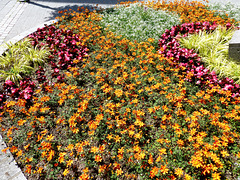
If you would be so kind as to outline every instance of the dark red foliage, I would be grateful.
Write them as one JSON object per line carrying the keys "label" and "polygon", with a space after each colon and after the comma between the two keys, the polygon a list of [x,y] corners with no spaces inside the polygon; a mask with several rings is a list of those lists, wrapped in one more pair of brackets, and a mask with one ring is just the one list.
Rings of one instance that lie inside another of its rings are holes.
{"label": "dark red foliage", "polygon": [[40,48],[45,45],[50,48],[51,54],[48,59],[48,63],[52,70],[50,77],[52,79],[47,79],[44,68],[40,66],[35,72],[36,76],[36,80],[32,75],[30,79],[30,77],[26,77],[17,85],[8,79],[3,85],[0,91],[0,109],[2,109],[5,101],[10,97],[14,99],[23,99],[27,100],[30,105],[36,84],[37,81],[39,85],[40,84],[45,85],[49,84],[49,82],[53,82],[53,79],[56,79],[57,82],[64,82],[64,75],[60,74],[60,70],[67,70],[68,68],[77,65],[72,61],[77,60],[81,63],[82,58],[87,55],[88,49],[84,46],[81,45],[81,41],[79,37],[70,30],[66,30],[58,29],[54,26],[46,26],[38,29],[35,33],[29,35],[28,37],[32,39],[32,45]]}
{"label": "dark red foliage", "polygon": [[[204,68],[205,64],[201,60],[197,53],[192,49],[181,48],[178,39],[181,37],[185,37],[189,34],[197,33],[201,30],[205,30],[210,32],[216,29],[218,25],[215,23],[211,24],[208,22],[204,22],[202,23],[198,22],[196,23],[186,23],[181,25],[173,26],[170,30],[166,30],[159,40],[159,53],[163,55],[168,58],[172,58],[171,60],[176,63],[180,66],[185,66],[187,74],[188,73],[192,72],[194,76],[190,79],[187,79],[188,81],[193,82],[201,87],[210,87],[215,86],[218,84],[225,90],[231,90],[234,96],[240,96],[240,89],[238,84],[235,84],[233,80],[226,77],[221,79],[218,78],[214,71],[210,72],[209,69]],[[226,26],[227,28],[234,27],[229,22]]]}

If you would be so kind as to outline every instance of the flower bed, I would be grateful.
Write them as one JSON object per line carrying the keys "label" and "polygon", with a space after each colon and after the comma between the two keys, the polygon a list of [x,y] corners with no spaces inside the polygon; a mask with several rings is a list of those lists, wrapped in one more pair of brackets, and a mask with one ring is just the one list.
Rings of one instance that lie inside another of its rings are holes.
{"label": "flower bed", "polygon": [[[1,114],[1,129],[4,138],[19,165],[28,179],[190,179],[234,179],[239,175],[240,167],[235,165],[240,161],[239,129],[240,125],[240,98],[238,97],[239,87],[226,78],[218,80],[217,75],[209,73],[198,55],[191,50],[180,48],[177,40],[180,35],[185,36],[190,33],[194,33],[201,29],[214,30],[218,23],[206,22],[186,23],[174,26],[170,30],[166,30],[159,40],[159,47],[155,47],[155,39],[149,38],[143,42],[138,42],[104,29],[101,25],[101,14],[96,11],[90,12],[84,9],[79,9],[80,12],[65,12],[58,23],[52,26],[43,28],[31,35],[33,45],[41,47],[46,45],[50,48],[51,52],[47,65],[36,70],[36,74],[29,77],[28,81],[21,80],[20,87],[10,81],[6,81],[3,93],[4,97]],[[11,94],[18,87],[18,92],[29,91],[30,96],[21,96],[17,92],[16,96]],[[219,19],[220,22],[229,26],[228,19]],[[19,89],[25,81],[26,88]]]}

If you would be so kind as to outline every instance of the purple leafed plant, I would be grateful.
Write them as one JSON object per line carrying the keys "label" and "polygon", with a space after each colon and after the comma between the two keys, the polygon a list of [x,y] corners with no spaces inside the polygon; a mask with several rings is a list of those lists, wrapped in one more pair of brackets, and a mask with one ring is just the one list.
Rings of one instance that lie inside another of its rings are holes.
{"label": "purple leafed plant", "polygon": [[0,109],[2,109],[5,101],[10,97],[15,100],[22,99],[27,100],[27,103],[31,103],[32,98],[34,94],[34,90],[36,87],[36,83],[39,84],[46,85],[53,81],[54,78],[58,82],[64,82],[64,75],[60,73],[62,70],[66,70],[70,67],[76,66],[78,63],[73,63],[76,59],[79,64],[85,55],[86,57],[88,49],[84,46],[81,45],[81,40],[78,35],[72,33],[72,31],[68,30],[57,29],[54,25],[50,26],[47,26],[40,28],[34,33],[27,36],[32,39],[32,45],[39,47],[46,45],[50,48],[51,54],[48,59],[47,63],[51,70],[51,75],[47,79],[46,70],[40,66],[35,72],[36,77],[32,76],[30,77],[26,77],[20,81],[19,85],[16,84],[9,80],[5,81],[0,91]]}
{"label": "purple leafed plant", "polygon": [[[218,25],[215,23],[211,24],[208,22],[204,22],[202,23],[199,22],[195,23],[186,23],[181,25],[173,26],[170,30],[166,30],[159,40],[159,53],[163,55],[168,58],[171,58],[173,62],[181,66],[185,67],[185,71],[194,75],[187,79],[188,81],[193,82],[201,87],[212,87],[218,85],[224,90],[231,90],[233,98],[240,95],[240,90],[239,85],[235,83],[232,79],[226,77],[226,78],[219,79],[214,71],[210,72],[209,69],[205,68],[205,64],[194,50],[192,49],[181,48],[178,39],[181,37],[185,37],[189,34],[197,33],[201,30],[206,30],[208,33],[216,29]],[[229,23],[226,25],[227,29],[234,26]]]}

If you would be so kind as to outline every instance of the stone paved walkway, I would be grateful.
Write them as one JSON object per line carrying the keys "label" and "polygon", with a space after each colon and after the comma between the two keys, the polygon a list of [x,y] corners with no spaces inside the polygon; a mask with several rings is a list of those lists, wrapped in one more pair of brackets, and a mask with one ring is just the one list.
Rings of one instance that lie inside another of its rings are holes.
{"label": "stone paved walkway", "polygon": [[[8,6],[12,6],[12,8],[10,8],[10,10],[5,16],[0,23],[0,44],[4,43],[3,42],[9,34],[12,29],[19,19],[20,17],[27,5],[26,3],[18,3],[11,1],[10,1],[8,5]],[[7,8],[6,6],[5,8]]]}

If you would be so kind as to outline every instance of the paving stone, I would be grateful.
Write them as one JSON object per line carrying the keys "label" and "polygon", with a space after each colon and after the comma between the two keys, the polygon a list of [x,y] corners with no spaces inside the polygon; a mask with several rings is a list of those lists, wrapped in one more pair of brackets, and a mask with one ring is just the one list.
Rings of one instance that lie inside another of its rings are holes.
{"label": "paving stone", "polygon": [[240,62],[240,30],[239,30],[235,31],[235,32],[229,44],[229,57],[234,59]]}

